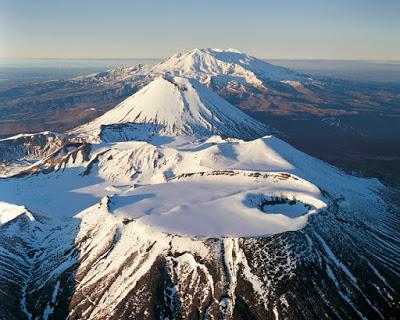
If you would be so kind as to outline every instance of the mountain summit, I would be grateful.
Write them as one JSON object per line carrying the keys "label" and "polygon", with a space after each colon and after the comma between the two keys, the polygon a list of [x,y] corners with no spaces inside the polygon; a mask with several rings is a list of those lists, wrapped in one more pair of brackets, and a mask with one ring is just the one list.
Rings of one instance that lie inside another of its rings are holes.
{"label": "mountain summit", "polygon": [[119,124],[119,131],[122,125],[131,125],[130,128],[137,132],[139,127],[161,135],[187,135],[199,138],[216,135],[246,139],[257,138],[269,132],[267,127],[244,113],[205,87],[196,80],[180,77],[165,77],[159,77],[108,112],[88,124],[78,128],[77,132],[99,132],[104,135],[104,131]]}
{"label": "mountain summit", "polygon": [[195,49],[188,52],[176,54],[156,65],[151,70],[151,72],[158,73],[169,73],[173,75],[192,77],[198,79],[203,83],[215,76],[221,77],[225,77],[225,80],[233,80],[236,78],[240,78],[249,83],[261,85],[263,80],[286,81],[296,81],[303,80],[306,78],[284,67],[276,66],[241,52],[235,49],[229,49],[225,50],[219,49]]}

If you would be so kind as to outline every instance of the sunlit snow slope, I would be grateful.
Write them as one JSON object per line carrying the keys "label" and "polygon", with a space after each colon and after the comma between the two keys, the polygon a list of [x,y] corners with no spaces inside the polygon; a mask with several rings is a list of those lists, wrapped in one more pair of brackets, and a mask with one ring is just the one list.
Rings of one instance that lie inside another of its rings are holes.
{"label": "sunlit snow slope", "polygon": [[268,130],[266,126],[256,121],[218,96],[195,80],[181,77],[159,77],[148,85],[99,118],[79,128],[75,132],[90,134],[96,132],[100,134],[103,140],[110,140],[109,136],[115,134],[116,128],[127,139],[149,137],[145,134],[178,135],[194,136],[198,138],[210,136],[216,134],[227,137],[249,139],[265,134]]}

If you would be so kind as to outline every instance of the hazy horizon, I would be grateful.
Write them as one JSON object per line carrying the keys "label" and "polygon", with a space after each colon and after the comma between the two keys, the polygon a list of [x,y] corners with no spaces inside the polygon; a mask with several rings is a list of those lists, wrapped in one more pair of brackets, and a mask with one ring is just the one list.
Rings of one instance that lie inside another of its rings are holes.
{"label": "hazy horizon", "polygon": [[[59,58],[49,59],[42,58],[26,59],[0,59],[0,88],[5,86],[14,84],[66,79],[79,76],[100,72],[119,67],[141,64],[155,64],[162,60],[161,58],[145,59],[136,58],[128,59],[63,59]],[[400,83],[400,63],[393,61],[339,60],[291,59],[263,59],[266,61],[273,64],[282,66],[313,76],[329,77],[362,82]]]}
{"label": "hazy horizon", "polygon": [[[135,57],[117,58],[111,57],[95,58],[87,57],[83,58],[77,57],[24,57],[15,58],[11,57],[0,57],[0,60],[13,60],[17,61],[30,60],[80,60],[84,61],[86,60],[90,61],[92,60],[97,61],[108,60],[112,61],[125,60],[149,60],[160,61],[169,57],[170,56],[164,57]],[[256,57],[262,60],[269,60],[274,61],[278,60],[285,61],[322,61],[331,62],[335,61],[342,62],[371,62],[394,63],[400,63],[400,59],[351,59],[317,58],[283,58],[275,57],[277,58],[260,57],[258,56]]]}

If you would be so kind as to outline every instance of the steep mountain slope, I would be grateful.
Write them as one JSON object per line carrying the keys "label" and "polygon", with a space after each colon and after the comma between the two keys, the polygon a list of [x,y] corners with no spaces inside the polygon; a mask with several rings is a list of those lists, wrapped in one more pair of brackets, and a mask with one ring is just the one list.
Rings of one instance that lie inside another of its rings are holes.
{"label": "steep mountain slope", "polygon": [[[107,125],[140,124],[146,124],[146,126],[136,126],[136,128],[144,127],[146,131],[163,135],[190,135],[200,138],[216,134],[226,137],[249,139],[257,137],[268,132],[268,128],[245,114],[193,79],[178,77],[171,78],[167,77],[159,77],[142,89],[102,116],[87,124],[71,132],[74,133],[95,133],[100,134],[101,138],[107,140]],[[127,139],[137,138],[135,129]]]}
{"label": "steep mountain slope", "polygon": [[0,139],[0,177],[12,175],[29,168],[34,164],[42,160],[63,148],[67,144],[67,140],[64,135],[51,132],[42,132],[34,134],[22,134],[4,139]]}
{"label": "steep mountain slope", "polygon": [[63,135],[50,132],[43,132],[35,134],[22,134],[4,139],[0,139],[0,161],[8,160],[11,161],[16,161],[21,159],[25,159],[34,161],[52,153],[58,149],[63,143]]}

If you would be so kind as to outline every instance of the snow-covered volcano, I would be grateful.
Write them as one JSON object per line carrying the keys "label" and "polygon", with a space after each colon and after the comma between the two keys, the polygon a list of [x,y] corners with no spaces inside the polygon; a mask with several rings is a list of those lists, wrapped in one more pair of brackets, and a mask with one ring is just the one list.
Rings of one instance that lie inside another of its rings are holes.
{"label": "snow-covered volcano", "polygon": [[351,176],[294,148],[283,141],[270,135],[262,137],[269,129],[240,111],[199,83],[216,80],[255,81],[269,77],[286,80],[295,75],[284,69],[272,67],[236,51],[197,50],[184,55],[178,55],[146,71],[147,75],[167,72],[104,115],[66,135],[46,133],[20,136],[0,141],[1,157],[27,164],[4,173],[8,178],[0,180],[0,319],[256,319],[376,319],[393,318],[399,313],[400,289],[400,252],[398,208],[388,200],[391,194],[379,181]]}
{"label": "snow-covered volcano", "polygon": [[215,81],[244,81],[254,85],[262,85],[262,80],[285,81],[299,81],[306,80],[306,77],[298,74],[293,71],[286,68],[270,64],[264,61],[251,56],[234,49],[229,49],[225,50],[219,49],[194,49],[188,52],[176,54],[150,69],[150,73],[169,73],[173,75],[192,77],[198,79],[204,83],[210,82],[213,77]]}
{"label": "snow-covered volcano", "polygon": [[158,77],[145,87],[102,116],[87,124],[73,131],[76,132],[90,134],[100,134],[103,140],[110,140],[117,126],[119,132],[124,131],[125,139],[141,138],[147,134],[174,135],[181,135],[194,136],[199,138],[214,135],[226,137],[248,139],[260,137],[268,132],[268,127],[250,117],[205,87],[196,80],[182,77]]}

